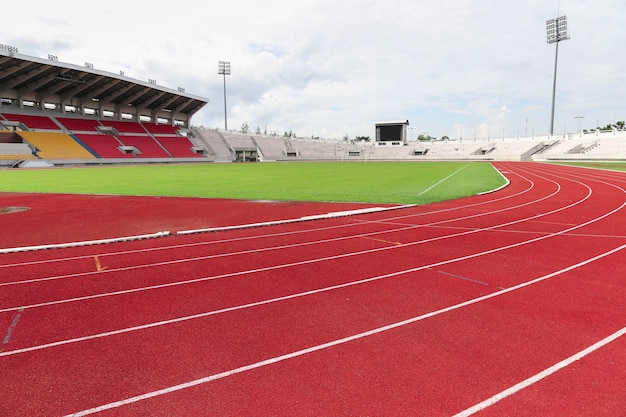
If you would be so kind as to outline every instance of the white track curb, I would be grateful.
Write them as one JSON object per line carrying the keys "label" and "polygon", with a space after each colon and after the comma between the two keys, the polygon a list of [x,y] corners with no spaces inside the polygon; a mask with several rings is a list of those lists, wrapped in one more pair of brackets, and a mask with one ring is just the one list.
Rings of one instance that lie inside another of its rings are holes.
{"label": "white track curb", "polygon": [[183,235],[233,230],[287,224],[307,221],[328,219],[369,213],[386,211],[407,208],[417,206],[414,204],[405,205],[388,207],[375,207],[337,212],[332,212],[324,214],[305,216],[299,218],[247,224],[209,228],[191,230],[179,231],[175,234],[179,235]]}
{"label": "white track curb", "polygon": [[83,246],[96,245],[119,242],[124,242],[147,239],[162,237],[171,235],[169,231],[164,231],[151,234],[139,235],[96,240],[72,242],[59,244],[52,244],[33,246],[18,247],[10,248],[0,249],[0,254],[20,252],[44,250],[49,249],[53,249],[70,248]]}
{"label": "white track curb", "polygon": [[179,231],[173,234],[169,231],[165,231],[149,234],[122,237],[96,240],[72,242],[59,244],[51,244],[32,246],[17,247],[0,249],[0,254],[55,249],[70,248],[111,243],[126,242],[177,235],[184,235],[224,231],[270,226],[309,221],[326,219],[378,212],[407,208],[417,206],[414,204],[395,206],[385,207],[374,207],[315,215],[305,216],[299,218],[283,220],[218,227]]}

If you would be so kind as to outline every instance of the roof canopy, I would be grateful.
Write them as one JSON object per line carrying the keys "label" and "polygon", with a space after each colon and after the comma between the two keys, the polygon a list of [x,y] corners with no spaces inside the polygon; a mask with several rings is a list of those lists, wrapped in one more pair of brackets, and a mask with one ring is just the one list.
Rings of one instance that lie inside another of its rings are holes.
{"label": "roof canopy", "polygon": [[188,125],[191,116],[208,103],[207,99],[188,94],[182,89],[175,90],[159,86],[152,80],[145,82],[126,77],[123,73],[115,74],[95,69],[90,65],[81,66],[59,62],[53,59],[43,59],[22,55],[13,50],[0,50],[0,96],[3,104],[12,104],[23,108],[25,103],[43,110],[55,110],[65,113],[68,107],[84,114],[92,113],[100,117],[108,115],[121,119],[123,114],[130,115],[136,120],[147,117],[155,122],[165,119],[173,125],[176,120]]}

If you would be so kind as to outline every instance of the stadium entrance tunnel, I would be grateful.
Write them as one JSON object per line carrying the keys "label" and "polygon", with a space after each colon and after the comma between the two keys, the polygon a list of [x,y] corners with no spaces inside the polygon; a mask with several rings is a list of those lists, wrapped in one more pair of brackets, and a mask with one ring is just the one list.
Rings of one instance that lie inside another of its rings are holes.
{"label": "stadium entrance tunnel", "polygon": [[258,150],[256,149],[235,149],[235,162],[257,162],[258,160]]}

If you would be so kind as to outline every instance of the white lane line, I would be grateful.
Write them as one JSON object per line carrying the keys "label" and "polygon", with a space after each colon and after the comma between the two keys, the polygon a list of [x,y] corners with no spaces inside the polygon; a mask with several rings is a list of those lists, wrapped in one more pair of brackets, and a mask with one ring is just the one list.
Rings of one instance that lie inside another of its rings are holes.
{"label": "white lane line", "polygon": [[[241,275],[245,275],[290,267],[299,266],[324,261],[338,259],[402,247],[415,245],[448,238],[485,231],[528,220],[528,218],[482,229],[477,229],[466,232],[439,237],[411,243],[400,246],[394,246],[332,256],[329,257],[297,262],[256,269],[194,279],[131,289],[53,301],[15,307],[11,307],[0,309],[0,312],[12,311],[18,308],[31,308],[42,307],[89,300],[138,292],[165,288]],[[624,203],[618,208],[599,217],[568,229],[562,231],[506,246],[486,251],[447,261],[437,266],[500,251],[520,246],[563,234],[595,222],[612,214],[622,208],[626,203]],[[557,212],[576,205],[591,197],[592,191],[590,187],[585,186],[588,190],[587,196],[583,199],[561,208],[545,213],[530,217],[531,218],[541,217],[554,212]],[[402,272],[405,273],[413,271],[411,270]],[[412,270],[419,270],[420,268]]]}
{"label": "white lane line", "polygon": [[563,269],[516,286],[454,305],[405,320],[339,339],[254,363],[202,378],[132,397],[119,401],[113,402],[71,414],[64,417],[80,417],[131,404],[144,400],[178,391],[227,377],[273,364],[350,342],[411,324],[465,307],[521,289],[543,281],[588,264],[626,248],[626,244],[617,248]]}
{"label": "white lane line", "polygon": [[[544,216],[551,213],[549,212],[486,228],[481,228],[404,244],[400,246],[388,246],[356,252],[352,252],[308,260],[248,270],[169,283],[91,295],[14,307],[2,308],[0,312],[12,311],[18,308],[32,308],[49,306],[108,297],[189,284],[225,278],[235,276],[240,276],[298,266],[339,259],[407,247],[460,236],[472,234],[495,229],[522,222],[532,218]],[[437,266],[485,255],[524,245],[559,235],[597,221],[613,213],[609,212],[600,217],[574,227],[557,232],[501,247],[445,261],[432,265]],[[570,206],[577,205],[591,196],[591,189],[588,194],[583,200],[570,204]],[[405,273],[419,270],[423,267],[419,267],[400,272]],[[552,211],[554,212],[566,209],[567,206]],[[105,274],[108,270],[100,272]]]}
{"label": "white lane line", "polygon": [[[502,251],[502,247],[486,251],[421,266],[409,269],[376,276],[360,280],[312,290],[237,306],[229,307],[222,309],[153,323],[87,336],[71,339],[0,353],[0,357],[37,350],[119,334],[170,324],[248,308],[331,291],[386,279],[437,267]],[[22,308],[30,308],[76,301],[81,301],[106,295],[98,295],[65,300],[61,302],[44,303],[39,305],[34,305]],[[588,260],[563,269],[548,276],[568,271],[590,262]],[[624,248],[626,244],[618,248],[590,259],[595,260]],[[105,296],[122,294],[136,291],[122,291],[117,293],[110,293]],[[527,242],[513,244],[503,248],[521,246]],[[505,293],[520,286],[516,286],[494,294]],[[219,279],[223,276],[204,278],[199,280]],[[544,239],[546,236],[532,239],[534,241]],[[250,273],[255,271],[246,271]],[[10,311],[15,309],[6,309]],[[229,276],[234,274],[226,274]]]}
{"label": "white lane line", "polygon": [[463,170],[473,162],[469,162],[456,171],[452,173],[446,177],[422,191],[422,192],[418,193],[418,196],[422,196],[424,194],[430,191],[444,182]]}
{"label": "white lane line", "polygon": [[[341,225],[322,227],[318,227],[309,229],[266,234],[255,236],[249,236],[185,244],[168,245],[151,248],[110,252],[104,252],[87,255],[57,258],[22,262],[0,265],[0,269],[5,268],[52,263],[68,262],[88,258],[93,258],[94,254],[101,257],[110,256],[127,255],[141,253],[167,250],[218,244],[261,239],[300,234],[315,233],[322,231],[353,227],[359,226],[361,224],[350,223]],[[520,177],[529,183],[528,188],[510,195],[476,203],[436,210],[406,215],[388,217],[388,221],[395,220],[413,218],[459,210],[477,206],[489,204],[517,197],[526,193],[534,188],[534,183],[521,175]],[[485,212],[484,215],[489,215],[503,210],[499,210],[494,212]],[[519,206],[512,206],[513,209]]]}
{"label": "white lane line", "polygon": [[[179,231],[177,235],[185,235],[221,231],[226,231],[288,224],[309,221],[335,218],[360,214],[400,209],[415,206],[414,204],[403,205],[388,207],[375,207],[322,214],[308,216],[304,216],[299,218],[248,224],[189,230]],[[35,251],[53,249],[70,248],[110,243],[122,242],[167,236],[171,233],[168,231],[143,235],[120,237],[108,239],[85,241],[71,242],[59,244],[50,244],[34,246],[4,248],[0,248],[0,254],[4,254],[20,252]],[[440,181],[418,194],[418,197],[431,190],[464,169],[473,162],[470,162]]]}
{"label": "white lane line", "polygon": [[605,346],[626,334],[626,326],[620,330],[579,352],[527,379],[489,398],[488,399],[452,416],[455,417],[468,417],[495,404],[500,401],[536,383],[562,369],[581,359],[599,349]]}
{"label": "white lane line", "polygon": [[[310,260],[272,266],[268,267],[194,279],[131,289],[72,298],[0,309],[0,312],[12,311],[18,308],[35,308],[89,300],[138,292],[159,289],[235,276],[245,275],[290,267],[299,266],[325,261],[390,250],[397,248],[411,246],[454,237],[476,233],[483,231],[490,230],[522,222],[556,212],[561,211],[579,204],[588,199],[592,194],[591,188],[587,187],[588,193],[586,197],[567,206],[526,218],[482,229],[477,229],[455,234],[448,235],[405,244],[401,246],[390,246],[357,252],[348,253]],[[571,228],[525,241],[509,245],[447,261],[444,264],[472,258],[524,245],[559,235],[595,222],[607,216],[620,209],[621,207],[599,217]],[[622,206],[626,205],[625,201]],[[560,187],[555,192],[559,191]]]}
{"label": "white lane line", "polygon": [[[509,206],[502,209],[439,221],[430,223],[414,225],[403,225],[399,228],[361,234],[356,234],[327,239],[304,242],[264,248],[210,255],[199,257],[182,258],[159,262],[155,262],[148,264],[139,264],[123,267],[115,268],[111,268],[104,271],[95,271],[81,272],[70,274],[28,279],[29,280],[12,281],[0,283],[0,287],[27,284],[88,276],[98,274],[119,272],[147,268],[152,268],[183,263],[226,257],[294,248],[299,247],[359,238],[415,229],[422,227],[429,227],[437,225],[491,215],[538,203],[554,196],[561,190],[558,186],[555,191],[541,198],[513,206]],[[406,242],[405,246],[419,244],[427,241]],[[507,226],[511,223],[506,223],[508,224],[495,226],[493,227]],[[462,234],[456,234],[449,237],[454,237]],[[357,252],[356,255],[363,254]],[[91,254],[88,258],[93,258]]]}

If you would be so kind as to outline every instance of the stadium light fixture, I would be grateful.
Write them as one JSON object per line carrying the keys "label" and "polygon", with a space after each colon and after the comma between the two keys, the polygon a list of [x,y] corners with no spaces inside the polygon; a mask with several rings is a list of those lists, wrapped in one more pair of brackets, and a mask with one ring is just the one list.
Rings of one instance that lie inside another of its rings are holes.
{"label": "stadium light fixture", "polygon": [[556,47],[553,84],[552,99],[551,121],[550,130],[550,135],[553,135],[554,127],[555,100],[558,56],[558,46],[560,41],[570,39],[567,30],[567,20],[566,16],[560,16],[560,17],[546,21],[547,41],[548,44],[556,43]]}
{"label": "stadium light fixture", "polygon": [[218,74],[223,76],[224,82],[223,80],[224,92],[224,109],[225,127],[226,132],[227,130],[227,115],[226,92],[226,75],[231,75],[231,69],[230,65],[231,65],[229,61],[218,61]]}
{"label": "stadium light fixture", "polygon": [[580,136],[581,130],[581,123],[583,118],[585,118],[584,114],[583,116],[574,116],[575,119],[578,119],[578,128],[577,132]]}

